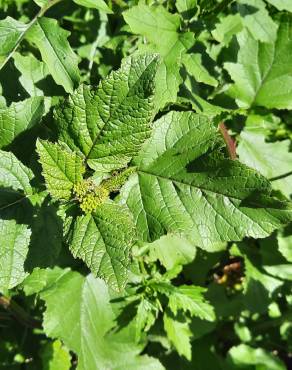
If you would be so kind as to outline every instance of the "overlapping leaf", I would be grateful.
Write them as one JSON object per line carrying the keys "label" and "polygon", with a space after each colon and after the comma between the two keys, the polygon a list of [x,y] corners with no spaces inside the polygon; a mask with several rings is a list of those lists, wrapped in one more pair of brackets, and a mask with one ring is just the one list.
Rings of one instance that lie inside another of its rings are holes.
{"label": "overlapping leaf", "polygon": [[3,20],[0,21],[0,69],[8,56],[14,49],[17,44],[24,34],[27,29],[27,25],[12,18],[8,16]]}
{"label": "overlapping leaf", "polygon": [[[38,279],[42,276],[45,281],[40,295],[45,300],[47,308],[44,315],[44,330],[48,336],[61,339],[67,347],[74,351],[78,356],[78,370],[95,370],[101,368],[140,370],[162,370],[163,368],[159,361],[147,356],[138,356],[143,347],[134,343],[131,331],[124,331],[118,334],[105,335],[115,324],[113,311],[110,302],[110,298],[107,286],[102,280],[96,279],[91,275],[85,277],[76,272],[66,271],[59,269],[53,270],[41,270]],[[51,273],[55,276],[51,281],[50,277]]]}
{"label": "overlapping leaf", "polygon": [[43,175],[46,181],[46,185],[48,190],[52,196],[57,199],[69,199],[71,195],[71,191],[74,185],[82,180],[82,176],[85,170],[82,159],[76,154],[56,143],[52,143],[44,140],[38,140],[37,145],[37,149],[43,169]]}
{"label": "overlapping leaf", "polygon": [[57,108],[55,115],[61,140],[65,142],[72,149],[81,151],[93,166],[99,164],[106,167],[112,167],[116,162],[118,166],[125,163],[139,150],[141,145],[150,134],[150,127],[153,114],[153,105],[154,81],[158,60],[158,56],[143,54],[126,59],[119,70],[111,73],[107,78],[102,81],[96,91],[86,86],[81,86],[66,102]]}
{"label": "overlapping leaf", "polygon": [[235,83],[230,90],[231,95],[236,99],[237,104],[241,107],[248,108],[252,106],[263,106],[267,108],[292,109],[292,91],[291,84],[292,78],[291,67],[292,55],[291,51],[292,39],[292,29],[291,16],[282,16],[275,43],[262,43],[254,39],[248,31],[242,31],[237,37],[240,48],[238,54],[237,63],[225,63],[225,66]]}
{"label": "overlapping leaf", "polygon": [[33,97],[20,102],[12,103],[9,107],[3,106],[0,107],[0,148],[11,144],[14,139],[23,132],[31,128],[40,122],[42,116],[44,112],[44,101],[42,97]]}
{"label": "overlapping leaf", "polygon": [[56,83],[62,85],[67,92],[73,92],[73,90],[79,83],[80,78],[79,73],[77,56],[72,50],[67,40],[69,33],[59,26],[56,20],[50,18],[42,17],[30,28],[26,35],[26,37],[29,41],[34,43],[39,49],[43,60],[47,66]]}
{"label": "overlapping leaf", "polygon": [[0,220],[0,272],[0,291],[4,292],[16,286],[23,281],[26,275],[24,268],[24,264],[28,250],[28,246],[30,241],[31,232],[26,225],[17,224],[14,220]]}
{"label": "overlapping leaf", "polygon": [[138,168],[137,173],[125,184],[121,194],[121,202],[126,204],[133,213],[139,235],[144,240],[153,241],[168,232],[177,232],[186,235],[199,245],[208,249],[218,242],[232,240],[239,240],[246,236],[258,238],[267,236],[275,229],[292,219],[292,209],[289,202],[281,202],[271,197],[271,185],[264,177],[237,161],[233,161],[222,157],[218,148],[222,143],[216,128],[206,117],[189,112],[171,112],[157,121],[151,138],[144,146],[135,162]]}
{"label": "overlapping leaf", "polygon": [[292,175],[290,174],[292,166],[292,154],[289,150],[290,145],[290,141],[288,140],[269,143],[265,141],[265,136],[267,132],[263,126],[261,117],[250,116],[246,128],[240,133],[240,142],[237,149],[238,154],[241,161],[251,167],[257,170],[266,177],[271,179],[279,177],[280,178],[272,183],[274,188],[280,190],[289,199],[292,189]]}
{"label": "overlapping leaf", "polygon": [[151,7],[140,4],[123,13],[125,20],[129,25],[133,33],[139,34],[145,36],[147,40],[150,44],[142,47],[143,50],[159,53],[162,57],[162,62],[158,69],[156,79],[156,96],[155,103],[158,108],[162,108],[167,103],[176,101],[177,93],[182,80],[179,71],[179,67],[181,63],[181,58],[194,43],[193,35],[189,32],[179,32],[180,22],[180,18],[178,14],[171,14],[163,6]]}
{"label": "overlapping leaf", "polygon": [[32,195],[33,191],[30,181],[31,182],[33,175],[32,171],[24,165],[10,152],[0,151],[0,186],[4,188],[12,189],[18,192],[22,192],[26,195]]}
{"label": "overlapping leaf", "polygon": [[128,270],[130,262],[130,249],[134,241],[135,234],[133,222],[127,210],[120,206],[113,203],[106,203],[96,208],[98,209],[92,214],[77,217],[73,227],[72,240],[70,244],[70,249],[74,256],[82,259],[94,274],[102,278],[113,288],[118,290],[123,288],[127,280]]}

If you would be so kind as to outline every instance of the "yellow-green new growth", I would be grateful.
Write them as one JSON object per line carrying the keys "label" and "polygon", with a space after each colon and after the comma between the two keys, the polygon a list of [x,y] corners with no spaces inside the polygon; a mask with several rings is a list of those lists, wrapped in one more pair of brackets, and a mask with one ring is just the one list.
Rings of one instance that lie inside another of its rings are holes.
{"label": "yellow-green new growth", "polygon": [[127,180],[132,173],[136,172],[136,167],[130,167],[125,169],[120,172],[113,174],[114,175],[110,178],[103,181],[102,186],[108,190],[109,192],[113,192],[118,191]]}
{"label": "yellow-green new growth", "polygon": [[94,211],[98,206],[105,202],[109,195],[109,191],[101,186],[97,186],[90,180],[84,180],[74,185],[73,189],[74,195],[75,193],[76,198],[80,204],[80,207],[84,213],[90,213]]}

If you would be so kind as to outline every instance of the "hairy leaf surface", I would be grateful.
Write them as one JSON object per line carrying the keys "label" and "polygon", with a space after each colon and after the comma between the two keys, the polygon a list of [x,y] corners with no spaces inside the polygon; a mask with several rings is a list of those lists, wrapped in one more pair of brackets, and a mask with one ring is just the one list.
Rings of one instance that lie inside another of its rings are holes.
{"label": "hairy leaf surface", "polygon": [[134,226],[127,209],[113,203],[106,203],[97,207],[96,211],[92,214],[77,217],[73,227],[73,234],[70,249],[74,256],[82,259],[94,274],[104,279],[109,285],[115,289],[122,289],[127,281],[128,269],[130,262],[130,249],[133,243],[135,235]]}
{"label": "hairy leaf surface", "polygon": [[39,139],[37,143],[37,149],[43,169],[43,175],[46,181],[46,186],[52,197],[59,199],[69,199],[71,195],[71,191],[74,185],[82,180],[82,175],[85,170],[82,159],[75,153],[61,146],[60,144],[54,143]]}
{"label": "hairy leaf surface", "polygon": [[131,57],[125,60],[120,69],[111,73],[108,77],[102,80],[96,91],[87,86],[82,85],[62,104],[57,108],[55,115],[61,140],[65,142],[73,150],[80,150],[89,160],[102,165],[109,166],[114,162],[127,161],[140,150],[141,145],[150,134],[150,128],[153,110],[154,79],[158,61],[158,56],[145,54]]}
{"label": "hairy leaf surface", "polygon": [[271,197],[271,185],[264,177],[237,161],[233,161],[222,157],[218,148],[222,143],[215,127],[206,117],[189,112],[171,112],[157,121],[151,138],[144,146],[136,160],[136,164],[138,168],[137,174],[131,177],[122,190],[121,202],[127,204],[133,214],[140,237],[151,242],[167,232],[177,232],[186,235],[199,245],[205,248],[211,248],[214,243],[231,240],[241,240],[244,236],[261,237],[268,236],[272,231],[283,223],[287,223],[292,217],[292,211],[290,203],[280,202]]}

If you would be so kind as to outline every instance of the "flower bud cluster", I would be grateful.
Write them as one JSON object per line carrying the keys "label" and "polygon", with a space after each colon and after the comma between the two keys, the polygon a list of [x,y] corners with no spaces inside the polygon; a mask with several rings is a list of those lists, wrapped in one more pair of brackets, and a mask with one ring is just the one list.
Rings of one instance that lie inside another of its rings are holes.
{"label": "flower bud cluster", "polygon": [[90,180],[84,180],[74,185],[73,190],[75,196],[80,204],[80,207],[84,213],[91,213],[100,205],[105,202],[109,195],[109,191],[105,187],[101,186],[97,186]]}

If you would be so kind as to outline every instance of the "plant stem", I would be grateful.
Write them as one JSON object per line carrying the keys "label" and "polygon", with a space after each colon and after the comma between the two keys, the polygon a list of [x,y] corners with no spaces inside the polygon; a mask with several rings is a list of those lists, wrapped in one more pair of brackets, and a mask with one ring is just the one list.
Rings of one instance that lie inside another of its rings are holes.
{"label": "plant stem", "polygon": [[223,121],[219,124],[219,128],[221,135],[222,135],[226,145],[229,155],[232,160],[234,160],[237,158],[236,151],[236,146],[235,141],[231,138],[225,125]]}
{"label": "plant stem", "polygon": [[0,306],[4,308],[6,310],[11,313],[11,314],[18,322],[27,327],[34,328],[41,328],[42,326],[40,321],[33,318],[20,306],[14,301],[10,298],[4,296],[0,296]]}
{"label": "plant stem", "polygon": [[33,25],[37,22],[38,18],[42,17],[46,11],[56,4],[62,1],[63,0],[50,0],[44,7],[40,9],[33,19],[28,23],[26,28],[20,35],[18,39],[15,44],[14,48],[12,50],[8,55],[0,66],[0,70],[4,67],[16,51],[18,47],[28,31],[32,28]]}

